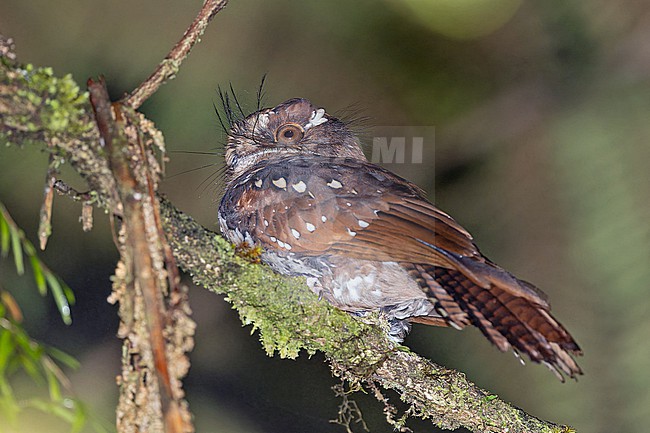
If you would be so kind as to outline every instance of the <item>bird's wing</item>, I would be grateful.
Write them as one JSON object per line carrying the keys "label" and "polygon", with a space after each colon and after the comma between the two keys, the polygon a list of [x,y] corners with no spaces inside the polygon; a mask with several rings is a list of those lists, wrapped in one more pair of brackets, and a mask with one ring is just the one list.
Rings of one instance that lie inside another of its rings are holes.
{"label": "bird's wing", "polygon": [[431,297],[435,298],[451,324],[459,328],[473,323],[500,349],[505,351],[513,347],[528,354],[534,361],[546,363],[555,371],[560,370],[572,376],[580,373],[580,369],[566,352],[579,353],[579,348],[565,329],[549,315],[550,308],[542,292],[530,284],[520,280],[483,257],[473,242],[470,234],[449,216],[428,202],[419,188],[394,174],[372,164],[356,160],[318,160],[318,164],[306,157],[297,157],[261,167],[236,187],[238,192],[231,199],[239,211],[241,230],[249,232],[253,238],[278,251],[306,256],[338,255],[352,259],[399,262]]}
{"label": "bird's wing", "polygon": [[426,200],[422,191],[414,185],[392,173],[370,163],[355,160],[318,158],[318,164],[305,157],[285,158],[281,163],[266,165],[239,181],[229,203],[221,208],[237,208],[239,221],[234,222],[240,230],[249,232],[253,237],[278,250],[311,256],[320,256],[326,254],[340,254],[358,259],[418,263],[459,270],[478,285],[485,286],[491,282],[510,287],[515,294],[529,299],[542,305],[547,305],[543,294],[528,284],[521,284],[513,277],[490,263],[480,254],[469,233],[448,215]]}
{"label": "bird's wing", "polygon": [[437,265],[449,264],[449,256],[436,248],[458,255],[476,257],[480,256],[469,234],[451,218],[424,199],[420,190],[393,174],[371,164],[353,160],[333,160],[313,166],[307,158],[289,158],[280,163],[262,167],[237,185],[238,192],[230,204],[239,208],[239,213],[252,219],[244,222],[255,235],[267,241],[273,237],[291,245],[291,252],[312,255],[343,251],[353,257],[372,260],[432,262]]}

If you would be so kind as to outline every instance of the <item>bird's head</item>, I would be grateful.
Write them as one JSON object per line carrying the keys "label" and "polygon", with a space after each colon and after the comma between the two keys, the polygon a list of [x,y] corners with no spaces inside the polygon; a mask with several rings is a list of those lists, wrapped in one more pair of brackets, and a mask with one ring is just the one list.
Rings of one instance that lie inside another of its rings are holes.
{"label": "bird's head", "polygon": [[262,109],[234,123],[229,133],[225,150],[226,176],[228,183],[260,162],[295,154],[350,158],[366,159],[357,139],[342,121],[327,114],[323,108],[318,108],[306,99],[296,98],[284,102],[273,108]]}

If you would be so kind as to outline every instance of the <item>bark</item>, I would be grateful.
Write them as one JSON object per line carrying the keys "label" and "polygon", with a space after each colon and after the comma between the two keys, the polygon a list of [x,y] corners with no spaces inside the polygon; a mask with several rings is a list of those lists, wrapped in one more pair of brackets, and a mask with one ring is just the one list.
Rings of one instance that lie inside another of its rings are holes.
{"label": "bark", "polygon": [[[160,221],[176,262],[198,284],[214,292],[223,294],[238,312],[243,323],[258,330],[263,347],[270,356],[277,353],[282,357],[296,358],[303,349],[308,355],[320,351],[326,355],[333,373],[349,382],[352,388],[362,386],[372,390],[379,400],[384,400],[379,388],[395,390],[410,407],[409,415],[430,419],[434,425],[450,430],[462,426],[476,432],[570,432],[571,428],[540,420],[505,402],[470,382],[463,373],[441,367],[386,338],[386,323],[373,315],[363,322],[320,301],[309,290],[302,279],[283,277],[264,266],[251,263],[237,255],[230,244],[219,235],[201,226],[164,199],[159,199]],[[87,181],[90,192],[82,196],[81,201],[106,209],[128,220],[120,198],[120,188],[110,164],[104,133],[100,136],[87,93],[80,90],[70,77],[56,78],[50,69],[19,65],[3,55],[0,71],[0,145],[35,145],[45,148],[55,158],[63,158]],[[139,116],[136,127],[147,137],[161,137],[150,122]],[[145,146],[146,158],[152,158],[152,146]],[[399,428],[404,419],[392,421]],[[141,315],[133,318],[138,321],[147,320]],[[138,161],[129,160],[127,165]]]}

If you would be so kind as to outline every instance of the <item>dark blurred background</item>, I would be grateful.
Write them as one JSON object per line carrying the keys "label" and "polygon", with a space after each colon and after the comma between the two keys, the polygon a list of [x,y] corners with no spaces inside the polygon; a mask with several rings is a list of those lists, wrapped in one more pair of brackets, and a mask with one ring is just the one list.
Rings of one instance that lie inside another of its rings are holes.
{"label": "dark blurred background", "polygon": [[[333,114],[354,107],[359,115],[370,117],[364,128],[364,140],[372,142],[373,126],[436,126],[436,141],[425,146],[423,164],[388,166],[420,184],[471,233],[486,256],[549,293],[555,316],[571,331],[586,353],[579,361],[586,373],[578,382],[559,383],[542,365],[521,366],[514,356],[498,352],[477,332],[416,326],[406,344],[436,362],[466,372],[470,379],[538,417],[572,425],[582,432],[645,432],[650,421],[650,202],[650,121],[650,3],[628,0],[522,2],[514,0],[273,1],[234,0],[216,18],[178,74],[141,108],[163,131],[169,151],[210,151],[220,148],[224,138],[213,111],[217,86],[232,84],[245,106],[253,110],[259,80],[268,71],[265,105],[274,105],[291,97],[307,97]],[[200,288],[191,288],[191,302],[198,328],[186,390],[199,432],[344,432],[327,421],[336,415],[338,401],[329,387],[337,383],[320,355],[293,361],[266,357],[257,340],[221,298]],[[104,74],[116,99],[139,84],[174,44],[199,9],[201,1],[3,0],[0,4],[0,32],[15,39],[20,61],[53,67],[57,75],[71,74],[82,86],[88,77]],[[106,216],[96,212],[96,229],[85,234],[77,223],[80,207],[64,198],[55,199],[54,232],[43,258],[77,293],[73,326],[63,326],[50,298],[40,298],[28,277],[16,278],[11,263],[0,263],[4,283],[25,310],[26,325],[34,337],[70,352],[82,361],[81,370],[70,372],[76,392],[101,416],[112,421],[117,395],[114,379],[119,369],[120,343],[116,338],[116,308],[105,303],[116,258]],[[35,237],[47,156],[33,148],[0,148],[0,198],[31,239]],[[219,157],[172,153],[166,172],[171,175],[211,163],[213,167],[169,178],[163,189],[179,207],[214,229],[220,189],[207,179],[221,163]],[[377,402],[361,396],[357,397],[372,432],[389,431]],[[65,432],[65,425],[40,415],[24,420],[25,432]],[[415,432],[434,431],[430,423],[413,420],[410,425]],[[65,179],[83,190],[83,184],[68,172]],[[23,392],[30,392],[31,383],[25,380]]]}

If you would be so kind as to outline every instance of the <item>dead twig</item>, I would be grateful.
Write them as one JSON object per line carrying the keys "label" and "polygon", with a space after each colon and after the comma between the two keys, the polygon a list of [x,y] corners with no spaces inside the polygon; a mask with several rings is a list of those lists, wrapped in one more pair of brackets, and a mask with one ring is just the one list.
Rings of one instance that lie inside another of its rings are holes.
{"label": "dead twig", "polygon": [[69,185],[60,179],[55,181],[53,185],[53,189],[61,195],[67,196],[74,201],[81,201],[88,202],[92,201],[91,193],[87,192],[81,192],[77,191]]}
{"label": "dead twig", "polygon": [[45,250],[49,236],[50,236],[52,227],[51,224],[54,185],[56,181],[56,175],[58,172],[56,158],[53,154],[50,154],[48,168],[46,176],[44,191],[44,198],[40,212],[38,233],[40,250]]}
{"label": "dead twig", "polygon": [[203,34],[209,23],[216,14],[226,6],[228,0],[206,0],[203,6],[197,16],[188,28],[181,39],[177,43],[149,77],[125,98],[124,103],[129,106],[135,109],[139,108],[143,102],[156,92],[159,87],[168,80],[174,77],[178,71],[182,62],[188,55],[194,45],[198,42],[201,35]]}

